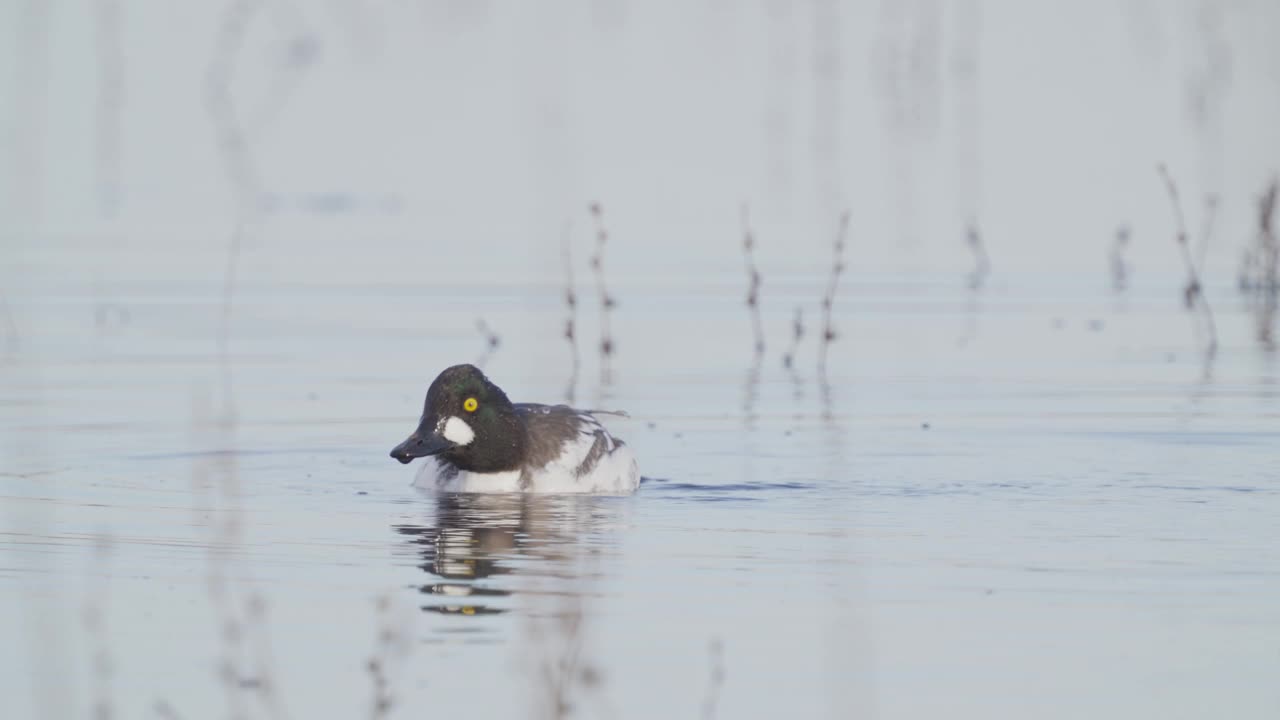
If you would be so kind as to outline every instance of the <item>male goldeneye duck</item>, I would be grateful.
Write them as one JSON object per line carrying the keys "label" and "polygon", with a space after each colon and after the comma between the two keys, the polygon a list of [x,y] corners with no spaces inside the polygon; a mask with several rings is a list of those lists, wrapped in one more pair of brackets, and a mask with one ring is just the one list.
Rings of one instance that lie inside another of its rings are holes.
{"label": "male goldeneye duck", "polygon": [[406,464],[417,458],[427,458],[413,484],[455,492],[508,492],[620,494],[633,492],[640,482],[637,463],[631,448],[611,435],[590,412],[564,406],[513,402],[475,366],[464,364],[447,368],[431,383],[417,430],[390,452],[391,457]]}

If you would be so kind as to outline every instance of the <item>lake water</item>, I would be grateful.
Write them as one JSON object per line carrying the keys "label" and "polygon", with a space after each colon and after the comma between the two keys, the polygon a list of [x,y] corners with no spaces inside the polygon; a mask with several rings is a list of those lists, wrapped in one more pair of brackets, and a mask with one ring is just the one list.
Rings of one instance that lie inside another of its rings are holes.
{"label": "lake water", "polygon": [[[758,2],[288,2],[102,3],[0,2],[0,566],[0,720],[83,718],[1136,718],[1280,718],[1280,354],[1262,349],[1234,279],[1280,157],[1280,2]],[[414,471],[387,456],[415,425],[427,385],[444,366],[479,363],[513,399],[629,412],[607,424],[635,448],[646,482],[628,498],[434,496],[411,487]],[[1205,332],[1181,306],[1186,269],[1161,165],[1169,168],[1221,344],[1206,363]],[[821,315],[838,217],[851,213],[825,372],[819,370]],[[602,203],[613,356],[599,356],[602,322],[593,274],[594,200]],[[755,356],[742,250],[745,225],[755,234],[766,350]],[[970,227],[990,261],[990,275],[972,291]],[[577,294],[576,349],[565,340],[567,269]],[[786,368],[797,307],[805,332]],[[1114,259],[1126,268],[1127,290],[1111,290]]]}
{"label": "lake water", "polygon": [[[442,282],[361,282],[359,270],[319,276],[306,268],[327,263],[266,240],[243,258],[226,317],[219,255],[105,250],[93,240],[67,240],[20,254],[6,299],[18,333],[8,348],[0,401],[4,440],[0,698],[14,717],[413,717],[431,713],[488,717],[1273,717],[1280,708],[1280,485],[1280,367],[1249,338],[1249,318],[1229,287],[1213,287],[1224,345],[1207,373],[1170,282],[1110,295],[1095,276],[1012,275],[972,294],[960,274],[850,272],[840,283],[826,383],[815,370],[822,270],[764,275],[768,350],[755,368],[740,259],[728,242],[723,264],[653,275],[614,272],[616,353],[602,375],[595,299],[580,257],[576,404],[630,412],[608,424],[636,448],[646,480],[633,498],[433,496],[410,487],[413,471],[386,456],[415,423],[427,382],[447,363],[478,362],[518,401],[566,401],[572,374],[561,276],[528,277],[513,263],[454,260]],[[795,306],[808,308],[793,372],[781,363]],[[475,325],[479,317],[501,337],[492,353]],[[372,258],[412,244],[403,239],[364,249]]]}

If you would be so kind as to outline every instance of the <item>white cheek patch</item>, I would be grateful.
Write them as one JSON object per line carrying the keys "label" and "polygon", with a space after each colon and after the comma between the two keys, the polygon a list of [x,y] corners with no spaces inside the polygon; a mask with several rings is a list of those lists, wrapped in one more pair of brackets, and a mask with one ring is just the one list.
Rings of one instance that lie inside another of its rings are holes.
{"label": "white cheek patch", "polygon": [[468,445],[474,440],[475,436],[474,432],[467,422],[456,416],[451,416],[444,420],[441,433],[444,438],[457,445]]}

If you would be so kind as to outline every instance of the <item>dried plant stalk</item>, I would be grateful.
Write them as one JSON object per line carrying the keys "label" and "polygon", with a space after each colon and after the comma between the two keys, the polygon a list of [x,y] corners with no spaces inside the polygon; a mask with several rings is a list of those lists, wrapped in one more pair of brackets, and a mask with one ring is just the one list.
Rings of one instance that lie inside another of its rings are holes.
{"label": "dried plant stalk", "polygon": [[1253,250],[1248,254],[1252,261],[1246,269],[1247,274],[1242,280],[1242,287],[1252,294],[1256,336],[1258,341],[1268,348],[1274,348],[1276,344],[1275,329],[1277,310],[1280,303],[1280,246],[1274,230],[1274,217],[1277,204],[1277,197],[1280,193],[1280,180],[1273,177],[1258,200],[1258,227]]}
{"label": "dried plant stalk", "polygon": [[576,330],[577,300],[573,269],[571,246],[571,225],[566,222],[562,237],[562,255],[565,272],[565,282],[564,297],[566,309],[566,317],[563,334],[570,347],[572,364],[572,369],[566,392],[566,401],[573,402],[580,364]]}
{"label": "dried plant stalk", "polygon": [[823,332],[819,352],[818,366],[820,375],[826,377],[828,347],[837,337],[832,318],[833,308],[839,280],[845,268],[844,261],[844,252],[850,215],[847,210],[842,213],[838,230],[833,243],[832,264],[828,285],[822,300],[823,320]]}
{"label": "dried plant stalk", "polygon": [[990,262],[989,257],[981,238],[976,222],[970,222],[966,230],[966,242],[975,256],[975,267],[968,275],[968,285],[971,290],[977,291],[983,287],[990,272]]}
{"label": "dried plant stalk", "polygon": [[604,226],[602,209],[599,203],[590,204],[589,210],[595,224],[596,234],[595,251],[589,262],[595,277],[597,292],[601,308],[601,328],[600,353],[607,359],[615,350],[615,343],[610,328],[611,311],[617,306],[613,296],[609,293],[605,282],[604,267],[604,253],[608,238],[608,234]]}
{"label": "dried plant stalk", "polygon": [[792,326],[792,342],[790,347],[787,352],[783,355],[783,366],[788,369],[793,368],[798,347],[805,333],[805,328],[803,320],[803,307],[797,306],[794,314]]}
{"label": "dried plant stalk", "polygon": [[484,339],[485,343],[485,350],[476,363],[476,367],[483,368],[488,361],[496,351],[501,342],[501,338],[495,331],[491,329],[483,318],[476,319],[476,327]]}
{"label": "dried plant stalk", "polygon": [[1131,234],[1128,225],[1122,225],[1117,228],[1110,256],[1110,262],[1112,289],[1119,294],[1127,289],[1131,270],[1125,259],[1124,254],[1130,244]]}
{"label": "dried plant stalk", "polygon": [[744,205],[741,212],[743,231],[743,248],[745,267],[749,282],[747,295],[745,301],[750,313],[755,340],[754,348],[757,357],[763,355],[766,346],[760,307],[760,291],[762,284],[762,278],[755,261],[754,251],[756,240],[750,226],[748,207]]}
{"label": "dried plant stalk", "polygon": [[[1165,165],[1161,164],[1158,169],[1166,187],[1175,218],[1176,235],[1175,240],[1187,273],[1187,282],[1183,290],[1184,305],[1190,310],[1199,308],[1204,317],[1209,337],[1206,356],[1211,359],[1216,355],[1218,344],[1215,319],[1211,308],[1205,296],[1197,267],[1192,257],[1185,219],[1177,186]],[[1208,203],[1210,216],[1207,220],[1204,231],[1206,237],[1202,240],[1202,244],[1208,244],[1207,234],[1212,230],[1212,209],[1217,204],[1211,198]]]}

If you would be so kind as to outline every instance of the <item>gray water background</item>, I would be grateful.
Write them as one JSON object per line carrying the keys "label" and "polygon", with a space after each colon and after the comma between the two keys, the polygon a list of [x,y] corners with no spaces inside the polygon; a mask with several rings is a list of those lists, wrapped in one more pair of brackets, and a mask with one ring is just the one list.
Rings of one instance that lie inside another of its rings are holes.
{"label": "gray water background", "polygon": [[[337,10],[251,2],[191,10],[131,5],[3,5],[13,71],[4,76],[2,494],[0,698],[7,717],[391,717],[444,713],[497,717],[1273,717],[1280,708],[1279,367],[1253,338],[1253,316],[1233,285],[1236,262],[1255,225],[1253,199],[1278,163],[1275,10],[1269,3],[941,4],[937,3],[655,7],[622,3],[570,4],[548,13],[503,6],[354,4]],[[446,364],[477,361],[516,399],[628,410],[610,426],[635,447],[647,481],[632,498],[473,498],[424,495],[385,453],[413,427],[427,382]],[[1203,268],[1221,347],[1206,363],[1204,331],[1180,305],[1184,278],[1158,162],[1174,172],[1193,233],[1209,191],[1222,197]],[[615,355],[601,360],[590,202],[602,204]],[[821,307],[840,213],[851,215],[825,377],[818,369]],[[756,241],[766,352],[754,355],[742,247],[744,203]],[[1108,260],[1117,226],[1132,227],[1127,289],[1111,289]],[[975,292],[964,227],[979,226],[992,271]],[[577,348],[564,341],[567,241],[577,300]],[[782,365],[797,307],[806,327],[791,370]],[[491,350],[476,320],[500,336]]]}

